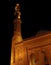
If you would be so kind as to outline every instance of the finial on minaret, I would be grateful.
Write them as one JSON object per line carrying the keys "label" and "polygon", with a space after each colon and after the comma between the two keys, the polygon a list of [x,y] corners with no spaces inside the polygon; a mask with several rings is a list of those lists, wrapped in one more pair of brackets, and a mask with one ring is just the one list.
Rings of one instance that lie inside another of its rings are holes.
{"label": "finial on minaret", "polygon": [[20,8],[19,4],[16,4],[15,9],[14,16],[15,14],[17,18],[20,19],[21,14],[20,9]]}

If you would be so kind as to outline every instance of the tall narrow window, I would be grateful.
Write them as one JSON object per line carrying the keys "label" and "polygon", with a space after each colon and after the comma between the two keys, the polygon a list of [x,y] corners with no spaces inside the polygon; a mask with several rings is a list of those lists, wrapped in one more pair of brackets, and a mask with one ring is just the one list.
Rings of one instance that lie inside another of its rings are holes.
{"label": "tall narrow window", "polygon": [[42,52],[44,56],[44,61],[45,65],[49,65],[49,63],[46,55],[44,51],[42,51]]}
{"label": "tall narrow window", "polygon": [[36,65],[35,55],[33,54],[31,54],[30,57],[30,61],[29,65]]}

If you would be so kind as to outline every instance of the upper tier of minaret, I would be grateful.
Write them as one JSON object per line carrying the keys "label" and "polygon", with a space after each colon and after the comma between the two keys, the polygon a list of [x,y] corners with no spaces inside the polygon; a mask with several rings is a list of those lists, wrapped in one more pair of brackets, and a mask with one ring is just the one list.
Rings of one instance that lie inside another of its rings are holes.
{"label": "upper tier of minaret", "polygon": [[[14,25],[14,41],[17,43],[17,42],[21,42],[22,41],[21,30],[21,18],[20,5],[18,4],[16,4],[15,9],[14,16],[15,14]],[[15,41],[15,40],[16,40],[17,41]]]}

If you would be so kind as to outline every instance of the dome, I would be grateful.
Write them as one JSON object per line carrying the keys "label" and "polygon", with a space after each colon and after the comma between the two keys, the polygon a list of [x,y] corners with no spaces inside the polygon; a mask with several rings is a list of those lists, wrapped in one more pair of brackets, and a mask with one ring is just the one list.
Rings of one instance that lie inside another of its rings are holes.
{"label": "dome", "polygon": [[41,35],[48,32],[48,30],[41,30],[37,32],[36,36]]}

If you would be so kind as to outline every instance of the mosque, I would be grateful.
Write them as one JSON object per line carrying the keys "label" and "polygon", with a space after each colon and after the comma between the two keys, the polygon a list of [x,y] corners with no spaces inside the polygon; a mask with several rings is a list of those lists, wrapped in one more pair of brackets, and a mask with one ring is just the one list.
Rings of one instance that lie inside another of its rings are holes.
{"label": "mosque", "polygon": [[20,17],[21,15],[20,8],[19,4],[16,4],[15,9],[14,16],[15,14],[14,25],[14,34],[12,38],[12,43],[11,50],[11,54],[10,65],[51,65],[51,31],[43,30],[39,31],[35,36],[25,39],[22,38],[21,33],[21,24],[22,22]]}

